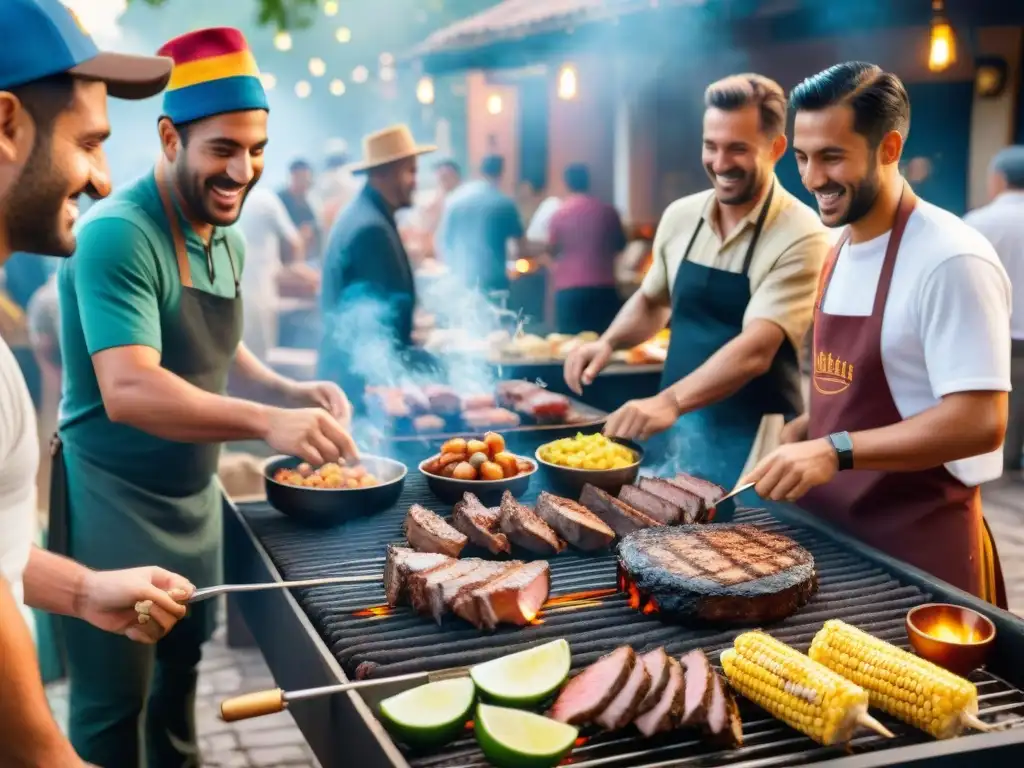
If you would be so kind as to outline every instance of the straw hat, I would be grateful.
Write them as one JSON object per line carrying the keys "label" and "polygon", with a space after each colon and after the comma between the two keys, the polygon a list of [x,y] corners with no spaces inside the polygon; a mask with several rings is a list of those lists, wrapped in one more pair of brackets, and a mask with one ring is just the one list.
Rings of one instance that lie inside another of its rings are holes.
{"label": "straw hat", "polygon": [[436,151],[437,147],[433,145],[417,145],[408,127],[404,125],[396,125],[366,136],[363,141],[363,160],[348,166],[351,172],[360,173],[404,159]]}

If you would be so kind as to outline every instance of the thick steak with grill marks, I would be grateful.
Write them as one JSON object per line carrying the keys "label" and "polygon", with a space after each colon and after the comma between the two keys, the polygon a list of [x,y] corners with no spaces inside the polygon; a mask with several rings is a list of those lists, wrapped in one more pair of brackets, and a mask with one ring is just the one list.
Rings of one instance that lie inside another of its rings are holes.
{"label": "thick steak with grill marks", "polygon": [[593,551],[607,548],[615,539],[615,532],[592,512],[580,503],[545,492],[541,492],[536,503],[536,514],[560,536],[574,546],[585,551]]}
{"label": "thick steak with grill marks", "polygon": [[625,576],[638,590],[642,600],[653,600],[660,616],[694,622],[756,624],[781,620],[805,605],[818,588],[813,556],[790,538],[752,525],[695,525],[648,529],[631,534],[619,544],[620,565]]}
{"label": "thick steak with grill marks", "polygon": [[454,507],[452,517],[453,526],[468,537],[474,544],[486,548],[493,554],[510,553],[510,545],[506,535],[497,531],[500,520],[500,509],[485,507],[475,495],[467,492],[461,501],[457,502]]}
{"label": "thick steak with grill marks", "polygon": [[397,606],[407,598],[407,582],[411,574],[426,572],[455,561],[444,554],[433,553],[423,553],[408,548],[388,545],[384,577],[384,585],[387,604],[392,607]]}
{"label": "thick steak with grill marks", "polygon": [[639,480],[640,488],[673,504],[681,509],[683,513],[680,523],[690,524],[700,522],[708,515],[702,497],[688,489],[661,478],[644,477]]}
{"label": "thick steak with grill marks", "polygon": [[417,504],[413,504],[408,511],[404,523],[406,538],[412,547],[421,552],[434,552],[457,558],[468,542],[467,536],[455,529],[437,514]]}
{"label": "thick steak with grill marks", "polygon": [[501,512],[500,523],[501,529],[513,543],[530,551],[543,555],[558,554],[566,548],[566,543],[531,509],[517,502],[509,491],[504,491],[500,507]]}
{"label": "thick steak with grill marks", "polygon": [[585,484],[580,497],[580,503],[600,518],[619,536],[624,536],[635,531],[650,527],[656,527],[663,524],[620,500],[605,491],[590,484]]}
{"label": "thick steak with grill marks", "polygon": [[665,525],[675,525],[683,519],[683,510],[678,506],[635,485],[624,485],[620,490],[619,499],[648,516]]}

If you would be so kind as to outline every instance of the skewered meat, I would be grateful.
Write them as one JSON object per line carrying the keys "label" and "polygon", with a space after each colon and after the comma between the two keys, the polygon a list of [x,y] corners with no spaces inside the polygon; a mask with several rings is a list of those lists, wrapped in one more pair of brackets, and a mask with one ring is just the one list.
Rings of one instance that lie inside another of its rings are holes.
{"label": "skewered meat", "polygon": [[504,492],[501,502],[500,527],[512,543],[539,554],[558,554],[566,548],[566,543],[558,537],[555,533],[533,510],[517,502],[509,491]]}
{"label": "skewered meat", "polygon": [[694,649],[683,656],[680,662],[684,671],[685,681],[684,707],[681,716],[680,724],[684,726],[699,725],[706,722],[713,691],[714,671],[704,652],[700,649]]}
{"label": "skewered meat", "polygon": [[649,517],[664,525],[674,525],[680,522],[684,513],[680,507],[635,485],[624,485],[619,494],[619,499],[633,507]]}
{"label": "skewered meat", "polygon": [[413,548],[421,552],[435,552],[457,558],[469,539],[451,526],[436,514],[417,504],[413,504],[408,510],[404,524],[406,537]]}
{"label": "skewered meat", "polygon": [[497,531],[500,519],[500,508],[486,508],[475,495],[467,492],[461,501],[455,504],[452,517],[454,527],[469,538],[473,543],[489,550],[492,554],[509,553],[511,549],[507,536]]}
{"label": "skewered meat", "polygon": [[475,570],[484,561],[473,559],[455,560],[452,564],[423,573],[411,575],[408,581],[408,589],[411,604],[418,613],[431,614],[431,607],[430,594],[440,584],[448,580],[459,579]]}
{"label": "skewered meat", "polygon": [[597,724],[606,730],[612,731],[624,728],[630,724],[637,715],[639,706],[646,696],[651,687],[651,677],[641,659],[637,659],[625,684],[607,707],[597,718]]}
{"label": "skewered meat", "polygon": [[408,579],[412,574],[426,572],[445,564],[455,562],[444,554],[419,552],[408,548],[389,545],[388,549],[384,574],[384,585],[387,604],[393,607],[398,605],[408,597]]}
{"label": "skewered meat", "polygon": [[603,521],[580,503],[545,492],[541,492],[536,505],[536,514],[560,536],[574,546],[585,551],[599,550],[607,547],[615,540],[615,534]]}
{"label": "skewered meat", "polygon": [[661,522],[657,521],[601,489],[587,483],[583,488],[580,498],[580,503],[594,513],[618,535],[623,536],[641,529],[660,526]]}
{"label": "skewered meat", "polygon": [[757,623],[777,621],[790,615],[807,603],[818,587],[812,555],[789,538],[751,525],[693,525],[647,529],[628,535],[619,546],[620,563],[626,580],[638,592],[641,603],[653,604],[661,616],[712,623]]}
{"label": "skewered meat", "polygon": [[445,613],[450,611],[456,598],[465,590],[471,591],[508,572],[522,563],[498,562],[479,560],[473,569],[460,575],[446,575],[441,581],[427,584],[427,596],[429,612],[440,625]]}
{"label": "skewered meat", "polygon": [[683,473],[679,473],[670,481],[676,484],[688,489],[700,496],[704,501],[706,507],[713,507],[717,501],[726,495],[726,489],[716,484],[698,477]]}
{"label": "skewered meat", "polygon": [[628,679],[637,661],[635,651],[630,646],[623,646],[604,656],[571,679],[562,690],[548,714],[550,718],[567,724],[582,725],[590,723],[612,702]]}
{"label": "skewered meat", "polygon": [[703,499],[695,493],[671,482],[660,478],[642,477],[638,483],[641,489],[664,499],[683,510],[683,514],[679,522],[686,524],[692,524],[704,521],[707,515],[707,510]]}
{"label": "skewered meat", "polygon": [[641,715],[651,710],[658,702],[669,680],[669,674],[670,670],[669,657],[663,648],[659,647],[642,656],[641,660],[645,667],[651,682],[647,692],[637,707],[636,715]]}
{"label": "skewered meat", "polygon": [[683,704],[684,678],[681,665],[676,659],[669,657],[669,680],[658,703],[650,710],[637,718],[634,723],[639,731],[645,736],[649,737],[659,733],[671,730],[678,726]]}
{"label": "skewered meat", "polygon": [[453,603],[453,609],[456,614],[479,628],[493,629],[502,623],[524,626],[534,619],[547,599],[550,591],[550,568],[546,561],[535,561],[512,569],[495,579],[470,591],[463,590]]}
{"label": "skewered meat", "polygon": [[433,414],[424,414],[413,419],[413,426],[415,431],[420,434],[434,434],[443,432],[446,426],[445,420],[441,417]]}

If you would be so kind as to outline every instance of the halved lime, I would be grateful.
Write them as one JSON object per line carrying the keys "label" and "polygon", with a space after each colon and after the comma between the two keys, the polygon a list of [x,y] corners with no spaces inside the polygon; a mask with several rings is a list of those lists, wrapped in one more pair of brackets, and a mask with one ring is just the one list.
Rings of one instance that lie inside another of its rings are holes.
{"label": "halved lime", "polygon": [[411,746],[439,746],[456,737],[462,733],[469,718],[475,697],[475,686],[469,677],[431,683],[414,688],[384,700],[380,704],[380,714],[385,726],[398,738]]}
{"label": "halved lime", "polygon": [[514,707],[528,707],[544,700],[557,690],[568,677],[571,664],[570,646],[564,638],[540,646],[483,663],[472,668],[470,674],[479,689],[492,701]]}
{"label": "halved lime", "polygon": [[579,732],[576,728],[530,712],[479,704],[475,719],[475,736],[487,759],[498,768],[550,768],[559,764],[572,750]]}

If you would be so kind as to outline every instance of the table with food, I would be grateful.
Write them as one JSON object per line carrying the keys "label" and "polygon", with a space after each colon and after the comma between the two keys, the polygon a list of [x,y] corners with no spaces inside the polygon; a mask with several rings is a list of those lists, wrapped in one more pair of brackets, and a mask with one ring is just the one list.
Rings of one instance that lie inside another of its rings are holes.
{"label": "table with food", "polygon": [[[226,503],[230,580],[263,585],[239,597],[240,608],[280,687],[223,701],[222,717],[237,721],[289,709],[325,768],[348,765],[413,768],[556,765],[630,767],[816,764],[891,765],[945,758],[958,765],[977,759],[1020,761],[1024,748],[1024,622],[901,563],[782,503],[735,509],[726,489],[692,475],[657,472],[641,446],[585,427],[566,434],[491,429],[396,446],[389,456],[364,456],[361,466],[310,467],[284,456],[267,462],[268,502]],[[296,495],[275,496],[270,489],[283,484]]]}

